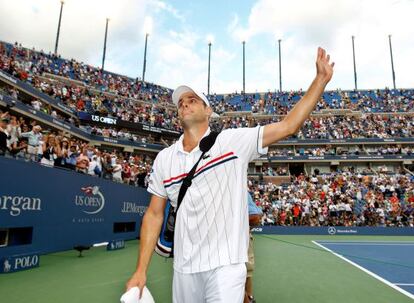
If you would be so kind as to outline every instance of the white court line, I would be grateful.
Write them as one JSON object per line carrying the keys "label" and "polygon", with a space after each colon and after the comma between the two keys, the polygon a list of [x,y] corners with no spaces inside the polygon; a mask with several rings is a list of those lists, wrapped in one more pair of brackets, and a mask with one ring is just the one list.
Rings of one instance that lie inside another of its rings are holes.
{"label": "white court line", "polygon": [[367,243],[363,242],[359,243],[355,242],[321,242],[321,243],[329,245],[350,245],[377,246],[414,246],[414,243]]}
{"label": "white court line", "polygon": [[414,244],[414,242],[412,241],[370,241],[352,240],[333,240],[335,241],[329,240],[317,240],[319,244],[320,243],[376,243],[381,244],[379,243],[390,244]]}
{"label": "white court line", "polygon": [[374,273],[359,265],[350,260],[335,252],[314,241],[311,242],[329,252],[345,261],[354,266],[373,277],[401,293],[407,296],[412,299],[414,299],[414,295],[407,291],[401,288],[387,280]]}
{"label": "white court line", "polygon": [[394,285],[405,286],[414,286],[414,283],[394,283]]}

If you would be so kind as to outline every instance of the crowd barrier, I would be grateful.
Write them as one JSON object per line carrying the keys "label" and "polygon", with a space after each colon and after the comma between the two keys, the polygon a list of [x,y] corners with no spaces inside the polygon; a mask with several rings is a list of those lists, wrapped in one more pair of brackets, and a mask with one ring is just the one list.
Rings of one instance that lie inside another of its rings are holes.
{"label": "crowd barrier", "polygon": [[[142,218],[147,208],[150,196],[146,189],[116,183],[111,181],[74,172],[55,168],[45,167],[39,164],[0,157],[1,172],[0,177],[0,231],[2,238],[0,249],[0,271],[13,271],[12,265],[37,263],[38,255],[71,249],[76,246],[88,246],[98,243],[133,239],[138,237]],[[25,258],[15,259],[21,255]]]}

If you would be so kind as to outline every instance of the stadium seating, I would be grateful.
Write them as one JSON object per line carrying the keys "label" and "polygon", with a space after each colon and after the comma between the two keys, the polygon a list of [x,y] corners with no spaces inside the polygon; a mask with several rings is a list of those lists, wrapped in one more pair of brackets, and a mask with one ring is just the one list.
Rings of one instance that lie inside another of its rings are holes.
{"label": "stadium seating", "polygon": [[[256,203],[264,210],[263,224],[288,225],[413,226],[414,181],[409,169],[414,157],[414,89],[392,90],[386,89],[347,91],[338,90],[325,92],[317,105],[314,115],[308,120],[297,134],[270,148],[269,155],[248,166],[252,177],[249,188],[254,195]],[[9,107],[0,108],[1,118],[7,121],[6,130],[12,137],[8,142],[8,149],[0,152],[6,156],[67,169],[136,186],[146,186],[151,165],[156,153],[164,146],[172,144],[179,136],[181,129],[175,108],[171,100],[172,89],[109,72],[72,59],[66,59],[39,51],[27,49],[18,44],[0,42],[0,71],[29,85],[33,89],[51,98],[47,100],[40,94],[36,97],[6,81],[0,82],[0,93],[26,106],[16,111]],[[280,121],[306,92],[300,91],[278,92],[213,94],[208,97],[214,110],[220,116],[211,120],[211,128],[218,130],[229,128],[250,127]],[[55,125],[63,121],[78,133],[63,132],[53,124],[43,128],[36,152],[30,151],[24,133],[28,133],[37,125],[46,125],[32,115],[33,111],[39,111],[52,118]],[[94,146],[93,142],[80,137],[79,133],[103,138],[106,145]],[[92,116],[108,121],[121,120],[127,124],[93,124]],[[142,130],[157,127],[153,135]],[[130,146],[120,148],[121,142],[131,142]],[[59,109],[48,101],[64,105]],[[150,149],[147,144],[157,145],[159,149]],[[52,153],[45,153],[51,146],[55,147]],[[362,166],[353,171],[356,162]],[[320,174],[314,174],[315,169],[324,171]],[[373,161],[384,161],[375,166]],[[132,127],[139,124],[140,128]]]}

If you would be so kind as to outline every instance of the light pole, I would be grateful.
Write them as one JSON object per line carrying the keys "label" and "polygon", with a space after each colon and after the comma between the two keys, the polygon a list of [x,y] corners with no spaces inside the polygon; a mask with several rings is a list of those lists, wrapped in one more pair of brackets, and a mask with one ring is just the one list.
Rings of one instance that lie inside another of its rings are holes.
{"label": "light pole", "polygon": [[279,57],[279,89],[281,93],[282,91],[282,81],[281,64],[281,39],[278,39],[278,43]]}
{"label": "light pole", "polygon": [[242,40],[243,50],[243,102],[245,98],[244,99],[245,93],[245,43],[247,42],[243,41]]}
{"label": "light pole", "polygon": [[353,60],[354,76],[354,80],[355,90],[357,90],[357,78],[356,65],[355,52],[354,41],[355,37],[353,35],[352,37],[352,44],[353,56]]}
{"label": "light pole", "polygon": [[209,49],[208,58],[208,76],[207,91],[207,95],[210,95],[210,71],[211,55],[211,44],[212,46],[211,40],[208,44]]}
{"label": "light pole", "polygon": [[389,40],[390,56],[391,60],[392,74],[393,84],[393,88],[396,89],[395,73],[393,59],[392,44],[391,39],[391,35],[388,35]]}
{"label": "light pole", "polygon": [[58,47],[58,46],[60,31],[61,24],[62,14],[64,2],[65,1],[61,0],[61,4],[59,18],[57,32],[55,44],[55,48],[54,52],[56,56],[57,55]]}
{"label": "light pole", "polygon": [[105,59],[106,53],[106,48],[107,38],[108,26],[109,18],[106,18],[105,34],[104,41],[103,53],[102,64],[102,73],[104,70]]}
{"label": "light pole", "polygon": [[143,83],[145,80],[146,64],[147,47],[148,38],[149,34],[147,32],[145,36],[145,40],[144,57],[143,66],[142,79]]}

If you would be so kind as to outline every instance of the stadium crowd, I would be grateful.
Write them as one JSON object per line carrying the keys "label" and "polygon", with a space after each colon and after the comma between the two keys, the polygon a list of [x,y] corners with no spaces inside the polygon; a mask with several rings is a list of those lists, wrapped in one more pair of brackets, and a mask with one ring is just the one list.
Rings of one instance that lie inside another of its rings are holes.
{"label": "stadium crowd", "polygon": [[[0,43],[0,69],[30,84],[51,96],[60,100],[75,111],[86,111],[114,117],[133,122],[139,122],[174,129],[180,129],[175,111],[171,105],[171,90],[157,85],[106,72],[75,60],[67,60],[55,55],[24,48],[19,44]],[[414,108],[414,90],[386,90],[348,92],[344,91],[326,92],[317,106],[317,111],[325,109],[344,109],[359,110],[366,113],[377,112],[406,112]],[[294,92],[281,92],[258,94],[246,94],[212,95],[210,97],[214,111],[218,114],[229,111],[242,110],[241,103],[250,103],[252,113],[275,114],[284,115],[304,93],[302,90]],[[40,77],[45,74],[51,74],[66,78],[54,79]],[[236,97],[246,97],[245,101],[241,101],[237,104],[232,104],[231,100]],[[236,120],[228,121],[233,126],[244,122]],[[373,115],[375,121],[381,117]],[[70,78],[77,81],[63,81]],[[329,124],[337,121],[325,121]],[[336,135],[341,137],[341,132]]]}
{"label": "stadium crowd", "polygon": [[389,155],[410,155],[414,154],[414,146],[408,145],[391,145],[369,146],[371,145],[363,146],[356,145],[348,146],[334,146],[330,145],[314,147],[302,147],[294,149],[293,147],[289,148],[282,148],[270,149],[268,153],[268,157],[277,157],[284,156],[282,157],[305,156],[329,156],[352,155],[376,155],[380,156]]}
{"label": "stadium crowd", "polygon": [[[28,50],[16,44],[11,48],[0,42],[0,69],[30,84],[44,93],[60,101],[76,112],[85,112],[118,118],[127,121],[176,130],[181,130],[175,112],[171,107],[171,90],[149,83],[101,71],[88,65],[71,60],[65,60],[50,54]],[[63,78],[53,79],[41,76],[46,73],[60,76],[83,82],[67,81]]]}
{"label": "stadium crowd", "polygon": [[[383,89],[385,90],[349,91],[343,91],[339,90],[324,93],[321,100],[317,105],[315,111],[321,111],[327,109],[360,111],[368,113],[383,112],[401,112],[412,111],[414,108],[414,90],[398,90]],[[225,96],[221,95],[211,95],[209,98],[215,111],[221,114],[226,112],[243,111],[247,110],[256,113],[266,115],[276,113],[282,115],[286,114],[305,93],[301,90],[297,91],[283,92],[273,92],[250,94],[233,93]]]}
{"label": "stadium crowd", "polygon": [[[390,114],[386,115],[376,114],[363,114],[359,116],[332,115],[328,116],[313,116],[305,122],[303,126],[296,135],[290,138],[303,139],[347,139],[370,138],[380,138],[378,139],[405,137],[414,137],[414,118],[412,115]],[[218,122],[217,121],[212,125],[216,128],[228,128],[251,127],[257,126],[279,121],[281,117],[274,117],[270,119],[258,119],[251,116],[244,116],[240,117],[229,117],[222,119]]]}
{"label": "stadium crowd", "polygon": [[292,182],[278,186],[272,183],[265,184],[249,178],[249,190],[254,198],[255,204],[262,208],[264,215],[262,219],[262,224],[267,225],[296,226],[302,225],[311,226],[414,226],[414,177],[406,174],[397,174],[389,175],[382,173],[367,175],[348,171],[340,173],[335,172],[330,174],[306,176],[302,174],[297,177],[292,177]]}
{"label": "stadium crowd", "polygon": [[[317,176],[293,176],[290,183],[278,186],[271,183],[265,184],[249,179],[249,187],[257,205],[263,209],[264,215],[261,224],[322,226],[331,225],[358,226],[413,226],[414,206],[414,178],[402,173],[391,175],[380,172],[363,175],[350,171]],[[0,42],[0,70],[12,75],[65,104],[75,112],[84,112],[180,131],[177,114],[171,103],[171,90],[157,85],[107,72],[72,59],[68,60],[55,55],[24,48],[17,43],[13,45]],[[42,129],[38,123],[0,111],[0,154],[55,167],[59,167],[136,186],[146,186],[153,158],[146,154],[125,153],[98,149],[63,132]],[[414,90],[385,90],[348,92],[339,90],[325,93],[317,106],[316,111],[345,109],[363,112],[351,115],[335,114],[311,117],[293,139],[340,139],[414,137],[414,116],[396,113],[414,111]],[[216,95],[209,96],[214,111],[219,114],[227,112],[248,110],[254,113],[280,115],[269,118],[243,114],[236,116],[223,116],[212,120],[212,129],[219,130],[227,128],[250,127],[278,121],[303,95],[304,91],[267,93]],[[344,149],[328,145],[324,147],[289,148],[271,149],[268,156],[373,154],[382,155],[406,154],[410,156],[414,152],[411,146],[392,145],[364,148],[360,146]],[[48,104],[37,99],[28,102],[32,108],[82,128],[94,135],[128,140],[144,143],[155,143],[153,137],[138,135],[126,129],[82,125],[78,119],[63,116]],[[263,165],[261,173],[266,176],[289,176],[288,166]],[[1,91],[19,100],[19,91],[3,85]],[[162,139],[161,144],[168,145],[172,143]]]}
{"label": "stadium crowd", "polygon": [[129,185],[146,187],[153,159],[149,154],[136,154],[132,153],[103,150],[97,148],[90,145],[86,142],[72,137],[68,134],[60,131],[56,132],[49,129],[44,129],[33,120],[28,121],[22,117],[11,115],[7,112],[0,112],[0,155],[11,157],[22,160],[36,162],[49,167],[55,167],[62,168],[97,177],[100,177]]}

